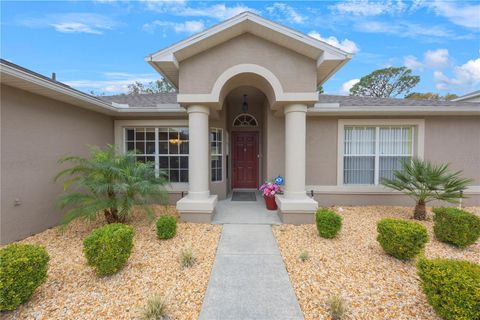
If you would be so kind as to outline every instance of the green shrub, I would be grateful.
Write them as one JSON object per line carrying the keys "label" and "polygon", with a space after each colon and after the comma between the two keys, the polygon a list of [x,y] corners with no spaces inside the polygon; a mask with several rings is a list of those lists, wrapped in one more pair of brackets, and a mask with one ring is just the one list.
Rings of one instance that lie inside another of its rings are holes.
{"label": "green shrub", "polygon": [[439,259],[433,260],[421,259],[418,263],[418,272],[423,290],[427,297],[429,302],[441,318],[448,320],[469,320],[480,319],[480,265],[466,261],[456,260],[445,260]]}
{"label": "green shrub", "polygon": [[133,245],[133,238],[134,232],[132,227],[124,224],[109,224],[97,229],[84,239],[84,249],[83,249],[88,265],[95,267],[97,275],[102,276],[110,275],[115,273],[123,267],[128,259],[131,253]]}
{"label": "green shrub", "polygon": [[167,215],[164,215],[159,217],[156,223],[156,227],[157,235],[159,239],[168,239],[172,238],[176,235],[177,227],[177,221],[176,217]]}
{"label": "green shrub", "polygon": [[434,216],[434,231],[436,238],[440,241],[452,244],[459,247],[466,247],[476,242],[480,236],[480,217],[474,215],[468,212],[455,208],[433,208]]}
{"label": "green shrub", "polygon": [[333,211],[329,209],[323,208],[319,208],[316,213],[316,224],[319,235],[324,238],[333,238],[337,235],[341,228],[342,224],[342,217]]}
{"label": "green shrub", "polygon": [[14,310],[21,304],[29,299],[40,285],[45,282],[47,278],[47,274],[49,257],[47,252],[44,247],[35,245],[23,244],[11,244],[0,250],[0,311],[7,310]]}
{"label": "green shrub", "polygon": [[428,234],[426,228],[419,223],[407,221],[400,219],[386,218],[379,221],[377,225],[377,231],[378,233],[377,240],[380,244],[386,253],[402,260],[406,260],[411,259],[421,252],[428,240]]}

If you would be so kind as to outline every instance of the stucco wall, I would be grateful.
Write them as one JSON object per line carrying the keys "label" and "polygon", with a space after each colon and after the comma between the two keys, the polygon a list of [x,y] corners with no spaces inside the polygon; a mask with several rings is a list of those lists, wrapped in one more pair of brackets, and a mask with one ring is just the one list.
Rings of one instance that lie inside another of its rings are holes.
{"label": "stucco wall", "polygon": [[306,185],[337,185],[337,136],[338,118],[333,118],[307,117],[306,152]]}
{"label": "stucco wall", "polygon": [[[56,161],[62,157],[69,155],[79,155],[84,156],[88,154],[87,144],[103,146],[108,143],[113,143],[113,122],[110,117],[17,89],[2,85],[1,90],[1,229],[0,242],[4,243],[20,239],[32,234],[37,233],[57,224],[63,214],[54,204],[56,198],[61,189],[61,185],[53,183],[53,178],[60,168]],[[19,199],[22,203],[15,207],[15,199]]]}
{"label": "stucco wall", "polygon": [[[429,116],[421,118],[425,120],[424,157],[435,163],[451,163],[452,170],[462,170],[465,177],[474,179],[473,186],[480,186],[480,117],[441,117]],[[337,139],[338,117],[307,117],[307,141],[306,184],[314,186],[337,186]],[[411,205],[411,200],[401,195],[370,194],[366,193],[362,194],[357,192],[339,194],[335,192],[330,193],[325,192],[316,194],[315,198],[322,205],[356,205],[380,204],[387,205]],[[471,194],[464,202],[468,205],[480,205],[480,194]]]}
{"label": "stucco wall", "polygon": [[[250,34],[246,33],[221,44],[183,61],[180,62],[179,75],[179,89],[181,94],[192,93],[210,93],[215,82],[220,75],[227,69],[238,64],[256,64],[266,68],[273,72],[282,85],[284,91],[289,92],[297,91],[300,92],[312,92],[316,91],[316,68],[315,61],[290,50]],[[294,78],[291,74],[295,74]]]}
{"label": "stucco wall", "polygon": [[285,176],[285,118],[274,116],[273,111],[268,108],[267,110],[265,119],[267,127],[267,135],[266,139],[267,143],[264,153],[266,157],[266,174],[265,172],[266,179],[271,179],[279,175]]}
{"label": "stucco wall", "polygon": [[462,170],[465,177],[474,179],[473,185],[480,185],[480,117],[459,117],[455,118],[451,117],[430,117],[426,118],[425,147],[425,158],[440,163],[451,163],[452,170]]}

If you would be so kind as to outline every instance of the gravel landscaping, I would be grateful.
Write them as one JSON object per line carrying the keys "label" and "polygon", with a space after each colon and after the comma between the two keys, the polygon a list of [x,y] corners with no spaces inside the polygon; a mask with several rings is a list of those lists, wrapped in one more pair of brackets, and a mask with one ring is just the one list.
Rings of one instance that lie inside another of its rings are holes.
{"label": "gravel landscaping", "polygon": [[[376,240],[376,224],[379,219],[389,217],[410,219],[412,215],[412,208],[371,206],[334,208],[343,218],[343,226],[338,236],[333,239],[320,239],[315,225],[288,225],[274,226],[273,231],[276,238],[302,310],[306,319],[330,319],[328,311],[327,301],[333,296],[342,296],[347,306],[346,319],[439,319],[428,303],[420,287],[414,261],[403,262],[385,254]],[[429,258],[451,258],[468,260],[480,263],[480,241],[464,249],[459,249],[435,240],[433,233],[433,223],[430,216],[428,221],[420,222],[426,226],[430,238],[424,254]],[[309,259],[302,263],[300,256],[304,251],[308,252]],[[480,215],[480,207],[465,209]]]}
{"label": "gravel landscaping", "polygon": [[[73,221],[62,234],[57,228],[50,229],[21,241],[21,243],[40,244],[45,246],[50,256],[48,279],[46,283],[39,287],[31,299],[13,312],[0,314],[0,318],[17,319],[80,319],[134,319],[139,315],[139,311],[146,303],[148,298],[157,293],[168,296],[168,313],[172,319],[194,319],[198,317],[212,267],[222,226],[215,225],[182,223],[178,224],[177,234],[173,239],[159,241],[156,236],[154,222],[150,223],[143,213],[134,213],[131,224],[135,231],[133,252],[124,268],[112,276],[101,278],[96,276],[94,270],[86,265],[86,260],[82,253],[82,240],[95,228],[100,226],[105,222],[102,216],[96,221]],[[179,256],[184,249],[192,249],[197,262],[190,268],[182,268],[179,260]],[[165,208],[158,205],[155,209],[157,215],[166,213],[175,214],[174,207]]]}

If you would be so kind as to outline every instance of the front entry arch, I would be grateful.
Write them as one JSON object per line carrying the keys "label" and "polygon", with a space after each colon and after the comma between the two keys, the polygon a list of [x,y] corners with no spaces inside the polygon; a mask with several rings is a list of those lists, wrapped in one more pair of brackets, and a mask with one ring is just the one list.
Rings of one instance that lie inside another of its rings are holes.
{"label": "front entry arch", "polygon": [[257,131],[240,131],[238,132],[232,132],[232,188],[257,188],[259,179],[259,136]]}

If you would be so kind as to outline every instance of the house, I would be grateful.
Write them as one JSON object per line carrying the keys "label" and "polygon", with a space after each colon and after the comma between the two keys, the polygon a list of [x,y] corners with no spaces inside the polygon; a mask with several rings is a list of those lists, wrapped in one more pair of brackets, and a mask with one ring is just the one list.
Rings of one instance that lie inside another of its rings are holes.
{"label": "house", "polygon": [[1,243],[17,240],[57,224],[63,213],[53,205],[61,187],[52,182],[60,167],[55,161],[66,155],[87,155],[87,145],[117,144],[123,150],[139,150],[138,161],[154,161],[157,169],[167,171],[170,180],[169,193],[171,203],[175,203],[183,219],[195,222],[209,222],[219,200],[225,199],[232,189],[255,189],[265,180],[281,175],[285,177],[285,192],[276,199],[283,222],[300,223],[310,221],[317,206],[382,204],[387,205],[412,205],[406,197],[379,186],[380,177],[390,177],[402,158],[421,157],[440,163],[451,163],[453,169],[461,170],[476,182],[466,192],[468,205],[480,205],[480,103],[456,101],[426,101],[319,95],[317,89],[351,59],[351,55],[333,46],[250,13],[246,12],[146,57],[148,63],[178,89],[176,93],[95,97],[76,90],[57,81],[3,60],[1,69]]}
{"label": "house", "polygon": [[478,90],[473,92],[472,92],[452,100],[453,101],[473,102],[480,102],[480,90]]}

